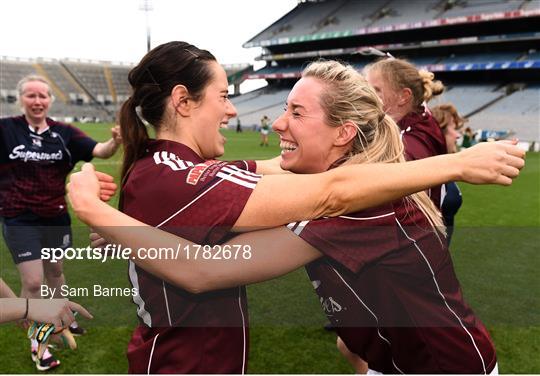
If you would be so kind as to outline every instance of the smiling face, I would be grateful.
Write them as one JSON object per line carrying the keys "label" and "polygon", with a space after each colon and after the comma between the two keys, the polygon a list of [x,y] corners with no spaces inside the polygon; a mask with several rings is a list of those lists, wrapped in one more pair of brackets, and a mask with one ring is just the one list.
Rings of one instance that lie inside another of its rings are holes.
{"label": "smiling face", "polygon": [[44,121],[48,113],[49,108],[53,98],[51,97],[49,87],[46,83],[39,81],[28,81],[22,85],[22,88],[19,99],[24,113],[28,122],[32,124],[37,125]]}
{"label": "smiling face", "polygon": [[193,137],[197,146],[200,156],[206,159],[212,159],[223,155],[224,151],[225,137],[219,132],[220,128],[226,128],[229,120],[237,115],[236,109],[230,101],[228,97],[228,83],[226,74],[223,68],[216,62],[210,62],[213,78],[205,90],[203,98],[194,108],[192,116],[194,121],[193,132]]}
{"label": "smiling face", "polygon": [[320,96],[324,88],[323,84],[315,78],[307,77],[299,80],[292,89],[288,97],[285,111],[273,124],[273,129],[279,134],[282,160],[281,165],[283,169],[298,173],[314,173],[326,171],[332,163],[342,156],[342,150],[334,147],[334,141],[339,129],[327,125],[325,113],[320,103]]}

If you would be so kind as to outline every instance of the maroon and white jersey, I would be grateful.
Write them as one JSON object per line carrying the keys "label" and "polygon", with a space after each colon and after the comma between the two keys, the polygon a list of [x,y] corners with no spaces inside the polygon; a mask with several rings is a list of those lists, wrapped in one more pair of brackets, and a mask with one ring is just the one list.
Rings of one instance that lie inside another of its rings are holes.
{"label": "maroon and white jersey", "polygon": [[[397,123],[400,128],[405,149],[405,156],[407,160],[417,160],[447,153],[446,141],[439,125],[436,120],[427,109],[423,108],[423,113],[411,112],[404,117]],[[438,185],[430,188],[428,194],[438,209],[442,206],[441,193],[442,186]]]}
{"label": "maroon and white jersey", "polygon": [[309,264],[306,268],[324,311],[349,349],[367,361],[370,369],[385,373],[489,373],[496,364],[495,351],[487,330],[464,301],[459,283],[455,275],[449,252],[430,229],[427,219],[414,205],[404,199],[390,204],[349,215],[290,224],[289,228],[326,256]]}
{"label": "maroon and white jersey", "polygon": [[[165,282],[130,263],[129,272],[131,283],[140,292],[133,300],[138,306],[137,312],[141,323],[134,333],[128,348],[129,372],[136,373],[245,373],[248,345],[248,321],[245,288],[240,287],[199,294],[192,294]],[[122,211],[146,223],[183,237],[200,244],[214,245],[226,241],[230,236],[230,230],[241,213],[260,176],[254,173],[256,165],[253,161],[225,162],[212,160],[207,162],[185,145],[165,140],[151,140],[148,145],[145,156],[136,162],[123,189],[122,200]]]}

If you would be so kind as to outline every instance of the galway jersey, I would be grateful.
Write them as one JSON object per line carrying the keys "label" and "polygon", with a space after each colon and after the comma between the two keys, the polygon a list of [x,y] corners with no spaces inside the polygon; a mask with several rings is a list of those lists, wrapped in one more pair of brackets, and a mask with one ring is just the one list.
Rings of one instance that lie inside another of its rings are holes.
{"label": "galway jersey", "polygon": [[0,119],[0,216],[7,217],[12,217],[26,211],[30,211],[42,217],[51,217],[66,213],[67,209],[65,199],[65,179],[76,163],[81,160],[90,161],[96,142],[75,127],[46,118],[47,129],[38,134],[28,124],[24,116]]}
{"label": "galway jersey", "polygon": [[[411,112],[404,117],[397,123],[400,128],[405,149],[405,156],[407,160],[417,160],[447,153],[446,142],[443,134],[438,123],[429,112],[428,110],[422,109],[423,113]],[[438,185],[430,188],[428,194],[437,208],[441,208],[443,199],[442,186]]]}
{"label": "galway jersey", "polygon": [[299,236],[326,256],[305,266],[325,313],[348,348],[368,362],[370,369],[384,373],[490,373],[496,363],[495,351],[487,331],[465,302],[444,240],[440,241],[431,229],[425,216],[411,203],[404,199],[392,203],[350,215],[290,224],[290,228]]}
{"label": "galway jersey", "polygon": [[[128,346],[129,372],[134,373],[244,373],[247,365],[248,339],[248,320],[245,287],[239,287],[199,294],[191,294],[148,273],[131,262],[129,268],[130,282],[140,293],[134,297],[140,322]],[[147,147],[146,154],[136,162],[123,189],[122,211],[148,224],[183,237],[199,244],[214,245],[222,243],[231,237],[231,230],[261,176],[254,173],[256,166],[254,161],[225,162],[213,160],[205,161],[186,145],[166,140],[151,140]]]}

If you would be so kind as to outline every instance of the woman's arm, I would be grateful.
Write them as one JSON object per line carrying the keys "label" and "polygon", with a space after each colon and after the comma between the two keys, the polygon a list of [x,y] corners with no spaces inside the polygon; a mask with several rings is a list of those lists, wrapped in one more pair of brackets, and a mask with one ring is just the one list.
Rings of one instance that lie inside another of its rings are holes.
{"label": "woman's arm", "polygon": [[[198,293],[268,280],[287,273],[320,257],[321,253],[283,226],[277,228],[251,232],[242,234],[219,246],[222,250],[227,249],[231,250],[231,257],[223,260],[205,259],[199,245],[180,237],[145,224],[115,209],[98,199],[99,186],[91,164],[84,164],[81,172],[73,174],[67,187],[70,200],[75,211],[79,214],[81,219],[111,243],[118,244],[133,250],[129,259],[148,272],[170,283],[194,293]],[[168,257],[150,260],[139,254],[137,249],[172,249]],[[82,191],[95,193],[81,195]],[[92,210],[86,211],[89,206]]]}
{"label": "woman's arm", "polygon": [[304,175],[289,174],[265,176],[259,181],[234,226],[232,231],[242,231],[249,227],[274,227],[282,224],[300,220],[339,215],[358,211],[385,203],[448,181],[461,181],[477,184],[491,184],[510,185],[523,166],[525,152],[509,142],[483,143],[459,153],[443,155],[405,163],[347,165],[320,174]]}
{"label": "woman's arm", "polygon": [[54,324],[57,328],[69,326],[74,320],[73,311],[77,311],[87,318],[92,318],[92,315],[83,307],[78,304],[65,299],[28,299],[22,298],[18,298],[4,281],[0,278],[0,323],[24,319],[29,319],[34,321]]}
{"label": "woman's arm", "polygon": [[290,173],[289,171],[283,170],[280,166],[282,158],[279,156],[274,158],[266,160],[256,160],[256,174],[267,175],[281,174]]}
{"label": "woman's arm", "polygon": [[117,124],[115,127],[111,128],[111,132],[112,138],[105,142],[101,142],[96,144],[92,152],[93,157],[101,158],[105,159],[110,157],[115,154],[122,141],[120,133],[120,128]]}

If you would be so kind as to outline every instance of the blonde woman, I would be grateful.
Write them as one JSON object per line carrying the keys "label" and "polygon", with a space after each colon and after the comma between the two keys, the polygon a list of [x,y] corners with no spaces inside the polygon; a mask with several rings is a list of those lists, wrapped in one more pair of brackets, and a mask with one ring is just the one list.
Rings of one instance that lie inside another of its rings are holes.
{"label": "blonde woman", "polygon": [[[200,258],[186,258],[184,254],[175,260],[134,260],[138,265],[167,282],[196,293],[227,288],[270,279],[305,265],[325,311],[350,350],[367,360],[372,370],[389,373],[490,372],[496,367],[495,351],[486,330],[463,300],[443,238],[444,230],[440,216],[425,193],[419,193],[378,207],[332,218],[292,223],[288,226],[239,235],[226,244],[249,244],[253,251],[250,258],[242,257],[221,262]],[[321,172],[347,165],[372,163],[401,164],[403,148],[395,122],[384,113],[381,101],[360,75],[351,67],[335,62],[318,62],[308,66],[288,97],[286,112],[272,125],[281,138],[283,168],[298,173]],[[82,172],[74,175],[68,187],[70,199],[78,216],[108,239],[129,247],[177,247],[179,241],[188,246],[194,244],[174,235],[154,229],[115,210],[97,199],[98,182],[90,165],[85,165]],[[523,153],[509,143],[478,145],[474,159],[482,157],[492,168],[514,178],[523,164]],[[437,157],[437,160],[463,161],[467,154]],[[134,231],[118,225],[140,226]],[[333,309],[332,301],[339,302],[340,309]],[[494,161],[487,157],[497,149]]]}
{"label": "blonde woman", "polygon": [[[72,242],[71,223],[65,199],[65,180],[78,161],[89,161],[93,158],[109,158],[118,150],[121,140],[118,127],[111,129],[112,138],[104,142],[97,142],[75,127],[54,120],[47,116],[54,100],[49,83],[45,78],[37,75],[30,75],[22,78],[17,85],[17,100],[21,107],[22,115],[9,117],[0,119],[0,217],[4,239],[20,275],[22,297],[36,299],[41,297],[40,288],[44,282],[54,291],[59,291],[65,280],[62,262],[52,263],[41,259],[41,248],[46,247],[68,248]],[[32,339],[31,352],[37,368],[42,371],[57,367],[61,363],[47,350],[42,360],[37,358],[37,342]],[[85,332],[74,320],[70,329],[73,334],[79,335]]]}
{"label": "blonde woman", "polygon": [[[399,125],[405,149],[406,160],[416,160],[446,153],[446,144],[440,128],[428,109],[427,104],[433,97],[441,94],[444,90],[444,86],[440,80],[434,80],[434,74],[425,70],[420,70],[406,60],[390,58],[378,61],[365,67],[364,72],[366,79],[375,90],[383,102],[385,111]],[[441,207],[441,185],[432,187],[427,193],[437,207]]]}

